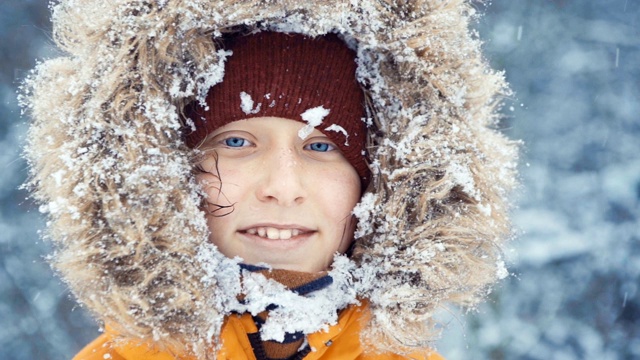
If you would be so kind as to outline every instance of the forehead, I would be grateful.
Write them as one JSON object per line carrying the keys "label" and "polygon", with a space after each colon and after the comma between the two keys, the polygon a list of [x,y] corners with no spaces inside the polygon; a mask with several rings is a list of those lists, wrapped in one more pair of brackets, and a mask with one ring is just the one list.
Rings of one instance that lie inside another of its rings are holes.
{"label": "forehead", "polygon": [[276,117],[257,117],[233,121],[217,129],[208,136],[204,143],[206,143],[221,134],[233,131],[240,131],[247,132],[254,136],[263,135],[289,135],[298,139],[301,141],[306,140],[309,136],[316,137],[320,136],[327,137],[319,129],[307,123],[292,119]]}

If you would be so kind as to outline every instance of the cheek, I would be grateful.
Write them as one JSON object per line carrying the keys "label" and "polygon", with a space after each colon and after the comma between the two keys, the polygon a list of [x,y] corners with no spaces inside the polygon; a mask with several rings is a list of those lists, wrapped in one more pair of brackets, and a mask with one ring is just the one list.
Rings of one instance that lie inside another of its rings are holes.
{"label": "cheek", "polygon": [[206,198],[203,208],[206,214],[207,227],[210,233],[209,240],[218,247],[219,251],[229,257],[238,255],[230,250],[228,240],[234,229],[236,209],[236,202],[234,194],[230,194],[231,187],[226,180],[220,180],[220,178],[227,179],[221,171],[219,177],[211,175],[201,177],[202,181],[196,177],[201,185],[205,192]]}
{"label": "cheek", "polygon": [[201,173],[196,175],[196,181],[204,191],[208,198],[207,200],[214,200],[215,194],[220,187],[220,182],[218,177],[210,173]]}
{"label": "cheek", "polygon": [[251,172],[244,168],[238,164],[234,166],[226,166],[225,162],[221,161],[219,168],[221,188],[220,190],[221,196],[229,203],[237,203],[245,197],[248,189],[248,185],[247,181],[249,181]]}
{"label": "cheek", "polygon": [[361,189],[360,180],[355,171],[344,171],[337,174],[326,192],[325,203],[325,209],[328,215],[332,217],[332,222],[338,226],[333,227],[335,232],[333,236],[335,248],[339,253],[345,253],[352,243],[357,221],[355,217],[351,214],[354,207],[360,199]]}
{"label": "cheek", "polygon": [[203,187],[209,198],[220,204],[228,205],[237,202],[242,195],[242,190],[246,187],[244,183],[247,179],[246,173],[250,173],[239,164],[232,163],[227,159],[221,157],[215,165],[214,171],[205,174],[202,179],[207,182]]}
{"label": "cheek", "polygon": [[326,211],[333,215],[338,221],[343,221],[348,217],[360,198],[361,189],[359,176],[350,165],[347,167],[342,166],[327,172],[321,176],[314,177],[316,183],[313,187],[320,189],[324,207]]}
{"label": "cheek", "polygon": [[214,230],[213,226],[218,223],[222,223],[226,222],[217,220],[227,217],[234,212],[234,208],[239,199],[238,189],[242,187],[237,185],[234,179],[236,171],[225,171],[224,167],[218,166],[215,174],[207,172],[196,174],[196,180],[203,191],[205,197],[203,205],[203,209],[207,214],[207,221],[209,225],[209,229],[213,234]]}
{"label": "cheek", "polygon": [[227,207],[232,204],[227,200],[222,191],[222,183],[218,177],[209,173],[201,174],[196,176],[196,180],[203,190],[205,198],[203,205],[203,210],[207,212],[208,215],[220,215],[226,212]]}

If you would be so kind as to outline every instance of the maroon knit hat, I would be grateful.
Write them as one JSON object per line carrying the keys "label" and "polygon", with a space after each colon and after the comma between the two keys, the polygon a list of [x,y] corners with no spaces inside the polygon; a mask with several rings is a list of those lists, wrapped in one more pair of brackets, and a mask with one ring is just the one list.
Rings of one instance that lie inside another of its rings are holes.
{"label": "maroon knit hat", "polygon": [[363,92],[355,77],[356,68],[355,53],[333,34],[312,38],[299,34],[289,34],[274,32],[262,32],[252,35],[235,37],[225,42],[225,48],[234,52],[226,61],[223,82],[212,86],[206,98],[206,109],[195,102],[185,109],[185,115],[194,121],[195,131],[187,134],[185,139],[188,146],[195,147],[210,133],[231,122],[250,118],[273,116],[306,122],[302,115],[308,110],[321,107],[329,111],[316,128],[329,138],[341,151],[360,176],[364,190],[370,179],[370,172],[365,159],[366,126],[362,119],[365,115]]}

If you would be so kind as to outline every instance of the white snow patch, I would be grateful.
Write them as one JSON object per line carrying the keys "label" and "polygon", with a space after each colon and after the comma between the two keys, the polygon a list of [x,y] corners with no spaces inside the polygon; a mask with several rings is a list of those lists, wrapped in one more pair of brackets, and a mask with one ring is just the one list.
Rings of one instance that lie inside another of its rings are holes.
{"label": "white snow patch", "polygon": [[456,92],[450,97],[450,101],[456,106],[461,107],[465,105],[467,93],[467,88],[468,87],[464,86],[454,91]]}
{"label": "white snow patch", "polygon": [[63,177],[66,175],[67,171],[66,171],[62,169],[53,173],[51,176],[54,180],[56,184],[56,186],[61,186]]}
{"label": "white snow patch", "polygon": [[200,280],[204,289],[214,289],[207,300],[209,304],[209,308],[214,310],[207,313],[209,327],[207,330],[207,336],[209,339],[218,336],[222,323],[222,316],[219,314],[226,314],[238,305],[236,297],[241,292],[240,279],[240,268],[238,263],[242,260],[238,258],[230,259],[220,253],[215,245],[208,243],[203,243],[197,249],[197,253],[195,260],[200,263],[204,274]]}
{"label": "white snow patch", "polygon": [[206,97],[211,87],[221,82],[224,76],[224,66],[227,58],[233,54],[232,51],[228,51],[221,49],[214,54],[217,56],[217,61],[212,60],[205,62],[210,64],[208,68],[203,71],[204,72],[198,76],[202,79],[202,83],[199,83],[197,87],[197,102],[207,110],[210,109],[206,103]]}
{"label": "white snow patch", "polygon": [[88,188],[88,186],[87,185],[83,183],[80,183],[74,187],[73,192],[76,196],[81,197],[82,197],[86,196]]}
{"label": "white snow patch", "polygon": [[372,220],[373,216],[372,215],[376,212],[377,195],[370,193],[365,193],[362,197],[359,203],[353,208],[352,214],[358,219],[358,223],[356,231],[354,235],[356,239],[367,235],[373,232]]}
{"label": "white snow patch", "polygon": [[267,319],[261,330],[261,340],[268,340],[283,341],[286,333],[302,332],[308,334],[328,330],[329,326],[336,324],[338,319],[338,310],[344,308],[350,304],[357,304],[356,293],[353,284],[352,274],[356,265],[344,255],[335,254],[332,270],[328,274],[333,279],[333,283],[325,288],[303,296],[286,289],[283,285],[258,273],[243,271],[242,280],[242,293],[246,295],[244,305],[238,303],[237,309],[230,309],[241,313],[246,312],[256,315],[264,310],[274,303],[278,307],[270,311]]}
{"label": "white snow patch", "polygon": [[471,170],[466,166],[456,163],[452,163],[448,166],[447,171],[450,175],[454,184],[461,186],[463,191],[468,195],[476,199],[479,199],[479,195],[477,190],[475,186],[475,182]]}
{"label": "white snow patch", "polygon": [[498,260],[496,264],[497,269],[496,270],[496,275],[498,279],[505,279],[509,274],[504,261],[502,260]]}
{"label": "white snow patch", "polygon": [[333,131],[341,133],[345,136],[345,141],[344,145],[347,146],[349,146],[348,139],[349,136],[346,130],[341,126],[336,124],[333,124],[326,128],[325,127],[325,131]]}
{"label": "white snow patch", "polygon": [[322,105],[317,107],[308,109],[300,115],[302,119],[307,122],[306,126],[299,130],[298,135],[302,140],[306,139],[313,131],[313,129],[321,124],[323,119],[330,113],[330,109],[325,109]]}
{"label": "white snow patch", "polygon": [[477,206],[478,210],[484,215],[488,217],[489,216],[491,216],[492,212],[492,207],[490,204],[486,204],[478,203]]}
{"label": "white snow patch", "polygon": [[247,93],[243,91],[240,93],[241,103],[241,109],[245,114],[249,115],[258,113],[260,111],[262,103],[258,103],[258,104],[254,109],[254,102],[251,96]]}

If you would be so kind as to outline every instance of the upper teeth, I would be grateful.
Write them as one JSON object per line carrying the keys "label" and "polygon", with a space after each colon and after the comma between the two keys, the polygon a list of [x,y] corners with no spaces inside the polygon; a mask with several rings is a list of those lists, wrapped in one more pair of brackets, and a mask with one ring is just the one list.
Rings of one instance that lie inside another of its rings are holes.
{"label": "upper teeth", "polygon": [[259,227],[255,228],[251,228],[245,231],[253,235],[257,235],[261,237],[265,237],[272,240],[286,240],[299,235],[302,232],[298,229],[279,229],[271,227]]}

